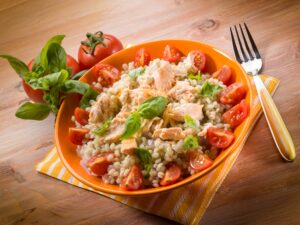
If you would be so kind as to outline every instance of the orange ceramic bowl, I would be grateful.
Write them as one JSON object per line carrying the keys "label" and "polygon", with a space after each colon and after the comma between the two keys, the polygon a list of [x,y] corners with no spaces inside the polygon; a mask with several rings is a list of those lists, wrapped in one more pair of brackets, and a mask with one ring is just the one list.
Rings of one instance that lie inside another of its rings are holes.
{"label": "orange ceramic bowl", "polygon": [[[75,107],[79,105],[79,100],[77,95],[72,94],[67,96],[61,106],[56,120],[55,131],[55,140],[57,149],[61,160],[69,172],[81,182],[99,191],[111,194],[133,196],[158,193],[180,187],[196,180],[204,176],[215,169],[226,157],[243,143],[247,131],[250,125],[250,116],[239,126],[234,130],[235,140],[233,144],[227,149],[222,151],[220,155],[215,159],[212,166],[205,170],[190,176],[172,185],[162,187],[145,189],[134,191],[126,191],[115,185],[104,184],[101,178],[94,177],[87,173],[80,163],[81,158],[77,155],[76,146],[69,141],[68,134],[68,128],[74,126],[74,124],[71,120]],[[212,73],[225,64],[231,67],[236,81],[240,82],[246,85],[248,89],[246,100],[250,107],[250,111],[251,113],[252,99],[252,89],[247,75],[239,63],[219,50],[206,44],[194,41],[186,40],[160,40],[141,44],[128,48],[116,53],[105,59],[101,62],[110,64],[122,71],[122,64],[133,61],[134,55],[139,48],[144,47],[150,52],[152,59],[157,58],[161,58],[164,48],[168,44],[174,46],[180,50],[186,55],[192,50],[198,49],[205,53],[207,59],[206,68],[206,72]],[[89,83],[92,79],[92,74],[90,69],[81,79],[81,81]]]}

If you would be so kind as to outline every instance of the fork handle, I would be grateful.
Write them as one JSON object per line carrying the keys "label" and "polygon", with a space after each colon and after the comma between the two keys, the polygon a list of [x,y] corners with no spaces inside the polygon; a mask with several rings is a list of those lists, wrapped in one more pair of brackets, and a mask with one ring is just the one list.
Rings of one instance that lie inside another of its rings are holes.
{"label": "fork handle", "polygon": [[292,140],[291,136],[272,98],[262,81],[259,75],[255,75],[257,76],[253,76],[254,81],[263,110],[268,124],[272,134],[273,138],[278,149],[281,155],[284,159],[288,161],[292,161],[295,159],[296,155],[294,144]]}

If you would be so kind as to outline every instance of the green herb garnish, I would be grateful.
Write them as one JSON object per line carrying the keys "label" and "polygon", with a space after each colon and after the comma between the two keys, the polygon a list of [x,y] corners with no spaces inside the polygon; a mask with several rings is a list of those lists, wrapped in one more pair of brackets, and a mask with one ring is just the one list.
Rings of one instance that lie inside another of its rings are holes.
{"label": "green herb garnish", "polygon": [[132,79],[135,79],[139,76],[143,74],[144,74],[145,70],[145,68],[139,68],[131,70],[128,74]]}
{"label": "green herb garnish", "polygon": [[198,127],[196,121],[189,115],[185,115],[184,118],[185,123],[186,127],[191,128],[198,130]]}
{"label": "green herb garnish", "polygon": [[187,136],[184,140],[183,145],[183,147],[189,149],[193,149],[198,148],[199,144],[198,143],[198,139],[195,137],[191,135]]}
{"label": "green herb garnish", "polygon": [[211,83],[206,80],[204,84],[203,84],[201,89],[199,93],[201,94],[199,95],[205,96],[209,96],[211,97],[215,95],[220,92],[223,88],[220,86],[216,84]]}
{"label": "green herb garnish", "polygon": [[149,176],[149,174],[152,168],[152,161],[151,152],[150,154],[149,150],[142,148],[136,148],[135,151],[136,156],[140,159],[142,165],[144,170],[145,170],[147,174],[146,176]]}
{"label": "green herb garnish", "polygon": [[121,135],[120,139],[122,140],[130,138],[140,129],[141,125],[141,115],[137,112],[133,112],[126,120],[125,124],[125,128],[122,134]]}
{"label": "green herb garnish", "polygon": [[158,97],[154,97],[147,100],[143,103],[141,105],[138,109],[137,111],[142,117],[147,119],[151,119],[155,117],[160,116],[164,111],[166,107],[168,102],[167,98],[160,96],[156,96]]}
{"label": "green herb garnish", "polygon": [[202,75],[199,73],[195,75],[193,74],[189,74],[186,76],[190,79],[199,81],[202,80]]}
{"label": "green herb garnish", "polygon": [[96,128],[93,132],[93,134],[100,136],[103,136],[107,131],[111,123],[112,119],[111,118],[107,119],[104,123],[102,123],[100,127]]}

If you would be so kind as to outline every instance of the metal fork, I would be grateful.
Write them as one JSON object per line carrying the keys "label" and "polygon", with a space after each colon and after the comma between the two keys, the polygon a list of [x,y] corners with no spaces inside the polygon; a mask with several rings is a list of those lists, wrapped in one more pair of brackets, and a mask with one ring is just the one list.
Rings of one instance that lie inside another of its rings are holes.
{"label": "metal fork", "polygon": [[[266,119],[272,134],[273,138],[278,149],[281,155],[285,160],[289,161],[293,161],[296,156],[295,148],[292,139],[278,110],[272,98],[267,90],[264,85],[259,75],[262,68],[262,59],[254,41],[250,32],[246,24],[244,22],[244,29],[239,23],[239,32],[236,25],[234,27],[235,33],[241,54],[240,54],[238,50],[233,32],[231,26],[230,29],[231,37],[235,56],[237,60],[242,66],[248,75],[252,75],[257,91]],[[242,44],[241,38],[244,42]],[[253,50],[251,52],[250,46]]]}

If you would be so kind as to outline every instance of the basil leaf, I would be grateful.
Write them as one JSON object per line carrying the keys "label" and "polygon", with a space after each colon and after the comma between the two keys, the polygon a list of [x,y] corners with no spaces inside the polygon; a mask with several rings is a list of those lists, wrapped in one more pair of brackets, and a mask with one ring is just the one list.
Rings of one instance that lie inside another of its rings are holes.
{"label": "basil leaf", "polygon": [[135,79],[139,76],[143,74],[144,74],[145,70],[145,68],[136,68],[138,69],[134,69],[130,71],[129,71],[128,75],[133,79]]}
{"label": "basil leaf", "polygon": [[99,94],[99,93],[90,87],[89,87],[85,93],[84,94],[80,102],[80,107],[84,109],[85,109],[85,108],[90,106],[90,100],[92,100],[96,99]]}
{"label": "basil leaf", "polygon": [[103,136],[107,131],[111,123],[112,119],[111,118],[107,119],[104,123],[102,123],[100,127],[96,128],[93,132],[93,134],[100,136]]}
{"label": "basil leaf", "polygon": [[[53,43],[49,45],[49,47],[47,53],[48,69],[49,73],[53,73],[58,72],[63,69],[67,69],[66,64],[66,53],[64,49],[57,43]],[[69,74],[71,74],[70,72]]]}
{"label": "basil leaf", "polygon": [[83,70],[75,74],[72,78],[74,80],[78,80],[89,70]]}
{"label": "basil leaf", "polygon": [[153,163],[152,162],[152,157],[150,152],[149,151],[149,150],[142,148],[136,148],[135,151],[136,156],[140,159],[142,165],[144,170],[148,173],[147,174],[148,176],[152,168]]}
{"label": "basil leaf", "polygon": [[199,129],[198,128],[196,121],[189,115],[185,115],[184,118],[185,123],[186,127],[195,129]]}
{"label": "basil leaf", "polygon": [[8,55],[0,55],[0,57],[7,60],[11,66],[20,77],[23,78],[29,71],[29,69],[25,63],[18,59],[12,56]]}
{"label": "basil leaf", "polygon": [[18,108],[17,112],[15,113],[16,117],[23,119],[42,120],[46,118],[49,114],[51,110],[51,107],[45,104],[36,103],[26,102]]}
{"label": "basil leaf", "polygon": [[201,89],[200,91],[200,95],[205,96],[213,96],[220,92],[223,88],[220,86],[216,84],[211,83],[206,80],[204,84],[203,84]]}
{"label": "basil leaf", "polygon": [[60,96],[61,90],[61,85],[56,85],[50,89],[50,91],[45,92],[43,98],[44,102],[49,104],[48,105],[52,108],[51,109],[55,115],[59,112],[58,111],[60,104],[62,100],[62,97]]}
{"label": "basil leaf", "polygon": [[193,149],[198,148],[199,144],[198,143],[198,139],[195,137],[191,135],[187,136],[184,140],[183,145],[183,147],[189,149]]}
{"label": "basil leaf", "polygon": [[202,80],[202,76],[199,72],[197,75],[189,74],[186,76],[190,79],[199,81]]}
{"label": "basil leaf", "polygon": [[79,93],[83,95],[86,93],[89,88],[89,85],[83,82],[76,80],[69,80],[65,81],[62,87],[62,91],[65,93]]}
{"label": "basil leaf", "polygon": [[157,116],[160,116],[164,111],[166,107],[168,102],[167,98],[160,96],[156,96],[158,97],[154,97],[147,100],[142,104],[141,105],[137,111],[139,112],[142,117],[147,119],[151,119]]}
{"label": "basil leaf", "polygon": [[48,67],[48,51],[49,47],[52,43],[56,43],[60,45],[65,36],[66,35],[57,35],[49,39],[42,49],[39,55],[35,58],[35,62],[32,69],[33,71],[37,72],[37,68],[40,67],[42,67],[45,71]]}
{"label": "basil leaf", "polygon": [[127,117],[125,124],[125,128],[122,134],[121,135],[120,139],[122,140],[130,138],[140,129],[141,125],[141,117],[139,113],[137,112],[133,112],[132,114]]}
{"label": "basil leaf", "polygon": [[45,91],[50,90],[50,88],[59,84],[62,84],[68,79],[69,75],[67,71],[66,70],[62,70],[59,72],[53,73],[37,79],[30,79],[28,82],[28,83],[32,88],[36,89],[47,90]]}

